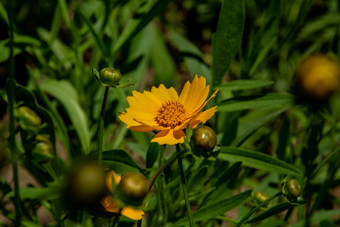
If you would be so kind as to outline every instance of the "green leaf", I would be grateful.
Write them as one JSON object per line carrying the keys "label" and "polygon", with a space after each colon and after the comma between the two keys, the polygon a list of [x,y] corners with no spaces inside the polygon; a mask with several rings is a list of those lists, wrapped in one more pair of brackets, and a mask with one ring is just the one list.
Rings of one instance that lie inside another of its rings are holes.
{"label": "green leaf", "polygon": [[150,143],[150,145],[147,152],[146,159],[146,168],[152,168],[158,156],[158,155],[160,148],[159,144],[157,143]]}
{"label": "green leaf", "polygon": [[67,81],[60,81],[49,79],[44,81],[40,84],[40,88],[54,97],[64,106],[77,133],[81,144],[86,154],[90,151],[90,138],[87,119],[85,114],[79,103],[78,95],[73,86]]}
{"label": "green leaf", "polygon": [[272,207],[258,215],[251,219],[246,222],[247,223],[252,223],[260,221],[269,217],[280,213],[286,210],[292,206],[294,206],[290,203],[288,202],[284,202]]}
{"label": "green leaf", "polygon": [[113,49],[113,54],[117,54],[120,49],[125,45],[144,28],[147,24],[165,8],[171,0],[164,0],[162,1],[158,1],[148,9],[145,9],[146,14],[143,14],[142,18],[132,19],[127,25],[124,29],[122,34],[119,37]]}
{"label": "green leaf", "polygon": [[[292,107],[288,105],[278,109],[276,108],[268,108],[255,111],[249,114],[242,119],[240,121],[239,126],[237,130],[237,134],[236,138],[231,144],[235,146],[239,146],[240,145],[262,126],[275,118],[282,113]],[[248,118],[248,115],[252,116]]]}
{"label": "green leaf", "polygon": [[154,83],[157,84],[162,83],[166,85],[164,86],[174,86],[175,82],[174,80],[175,70],[175,63],[166,46],[165,39],[164,41],[164,36],[159,30],[156,26],[151,26],[152,43],[151,50],[151,62],[154,68],[155,72],[155,79]]}
{"label": "green leaf", "polygon": [[231,81],[226,84],[219,86],[215,87],[218,88],[222,91],[230,91],[243,90],[247,90],[252,89],[259,88],[272,85],[274,83],[273,81],[265,80],[234,80],[236,81]]}
{"label": "green leaf", "polygon": [[230,112],[233,111],[237,111],[251,109],[259,108],[270,107],[281,105],[288,105],[293,103],[293,97],[292,95],[284,94],[268,94],[266,95],[254,98],[254,96],[248,97],[237,97],[224,101],[218,105],[218,111],[222,111],[222,112],[226,111]]}
{"label": "green leaf", "polygon": [[[103,166],[107,167],[121,174],[121,173],[131,171],[135,172],[142,169],[139,166],[129,154],[123,150],[117,150],[112,150],[104,151],[102,154],[102,162]],[[96,154],[92,154],[95,155],[92,157],[97,158]]]}
{"label": "green leaf", "polygon": [[207,83],[210,84],[211,82],[209,69],[206,63],[205,64],[202,58],[203,56],[201,52],[198,47],[194,45],[191,41],[187,39],[183,36],[175,32],[171,32],[171,42],[175,45],[182,55],[191,75],[195,75],[196,74],[205,76],[207,79]]}
{"label": "green leaf", "polygon": [[277,159],[269,155],[265,154],[259,152],[246,150],[233,147],[222,147],[218,156],[219,159],[234,162],[242,162],[246,166],[266,171],[271,172],[276,172],[282,174],[299,176],[303,175],[300,169],[292,165]]}
{"label": "green leaf", "polygon": [[[32,199],[47,200],[51,200],[59,198],[60,194],[60,190],[59,189],[55,187],[51,188],[39,188],[30,187],[26,188],[20,188],[19,192],[20,194],[20,198],[23,199]],[[14,197],[14,191],[11,191],[11,192],[7,194],[7,197]]]}
{"label": "green leaf", "polygon": [[237,53],[241,43],[243,33],[245,17],[245,5],[244,0],[223,0],[222,7],[220,13],[219,19],[216,32],[213,36],[212,42],[213,52],[213,62],[212,66],[213,78],[213,85],[219,85],[224,74],[228,68]]}
{"label": "green leaf", "polygon": [[[227,211],[232,209],[245,201],[251,194],[251,190],[247,191],[242,193],[240,193],[232,197],[218,202],[211,205],[198,210],[193,214],[193,219],[196,223],[197,222],[205,220],[205,221],[219,215],[223,214]],[[184,225],[184,224],[188,223],[188,219],[189,218],[185,217],[175,223],[176,226]]]}

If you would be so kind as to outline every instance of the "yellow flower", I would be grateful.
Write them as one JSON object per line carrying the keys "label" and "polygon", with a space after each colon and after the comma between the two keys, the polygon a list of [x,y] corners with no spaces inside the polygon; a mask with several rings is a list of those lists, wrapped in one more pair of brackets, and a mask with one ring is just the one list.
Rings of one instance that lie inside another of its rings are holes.
{"label": "yellow flower", "polygon": [[125,110],[127,111],[120,114],[119,119],[125,123],[130,130],[140,132],[144,132],[156,130],[159,131],[150,142],[156,142],[161,145],[164,144],[172,145],[180,143],[184,143],[185,134],[183,130],[189,125],[191,129],[195,127],[201,122],[204,123],[213,116],[216,111],[217,106],[211,108],[205,111],[201,112],[207,104],[216,94],[218,90],[215,91],[211,97],[207,100],[209,89],[209,85],[206,85],[206,78],[202,76],[198,78],[196,74],[191,84],[188,80],[185,85],[179,97],[176,91],[173,87],[168,89],[162,84],[158,87],[152,87],[151,92],[145,91],[142,93],[135,91],[132,92],[133,96],[129,96],[127,99],[130,107]]}
{"label": "yellow flower", "polygon": [[[115,213],[119,213],[119,211],[124,216],[134,220],[139,220],[143,218],[144,212],[141,210],[136,209],[132,207],[125,207],[121,209],[120,208],[111,195],[106,195],[100,202],[105,211]],[[112,183],[112,176],[114,179],[116,184],[119,184],[121,180],[121,176],[117,176],[115,172],[111,170],[106,176],[106,182],[108,189],[112,192],[113,192]]]}

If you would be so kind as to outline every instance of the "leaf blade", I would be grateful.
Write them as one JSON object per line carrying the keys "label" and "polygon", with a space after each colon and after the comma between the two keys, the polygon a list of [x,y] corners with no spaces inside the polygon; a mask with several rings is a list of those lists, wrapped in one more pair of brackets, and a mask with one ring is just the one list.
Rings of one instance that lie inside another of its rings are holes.
{"label": "leaf blade", "polygon": [[243,165],[254,168],[260,169],[266,171],[289,175],[289,174],[297,176],[301,176],[302,172],[296,167],[292,165],[277,159],[269,155],[258,152],[241,149],[234,147],[221,147],[221,150],[218,156],[219,159],[228,161],[237,162],[242,161]]}

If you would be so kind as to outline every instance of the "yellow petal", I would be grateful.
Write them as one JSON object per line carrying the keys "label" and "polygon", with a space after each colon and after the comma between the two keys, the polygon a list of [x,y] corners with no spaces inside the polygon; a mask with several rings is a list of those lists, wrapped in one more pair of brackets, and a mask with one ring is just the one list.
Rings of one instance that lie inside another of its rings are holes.
{"label": "yellow petal", "polygon": [[163,84],[160,84],[158,88],[153,86],[151,90],[151,93],[156,97],[160,99],[162,103],[166,101],[171,100],[168,90]]}
{"label": "yellow petal", "polygon": [[140,112],[136,110],[132,110],[128,108],[126,113],[122,113],[119,117],[120,120],[126,124],[128,128],[134,131],[141,132],[151,131],[158,128],[151,127],[153,126],[151,125],[156,125],[156,123],[153,116],[149,114],[144,112]]}
{"label": "yellow petal", "polygon": [[152,94],[152,93],[148,91],[144,91],[143,93],[138,92],[134,90],[135,91],[132,91],[133,96],[140,102],[147,105],[152,107],[153,109],[157,109],[160,107],[162,103],[160,99]]}
{"label": "yellow petal", "polygon": [[212,117],[217,110],[217,106],[216,106],[214,107],[213,107],[205,111],[200,113],[196,116],[190,121],[190,128],[195,128],[201,121],[203,124]]}
{"label": "yellow petal", "polygon": [[122,209],[121,214],[124,216],[134,220],[139,220],[143,218],[144,212],[142,210],[138,210],[131,207],[126,207]]}
{"label": "yellow petal", "polygon": [[216,95],[219,90],[218,88],[211,96],[208,100],[203,103],[203,105],[201,105],[198,109],[194,110],[191,114],[192,116],[197,114],[198,113],[203,110],[203,109],[212,98],[216,96]]}
{"label": "yellow petal", "polygon": [[118,184],[120,182],[121,178],[121,176],[117,176],[117,174],[112,170],[110,171],[106,174],[106,184],[108,188],[111,192],[113,191],[112,186],[112,177],[115,181],[115,184]]}
{"label": "yellow petal", "polygon": [[158,105],[153,102],[147,100],[146,96],[144,96],[144,99],[139,99],[133,96],[129,96],[128,98],[127,96],[127,100],[129,104],[130,108],[139,110],[140,111],[145,112],[151,114],[155,113],[159,107]]}
{"label": "yellow petal", "polygon": [[107,195],[107,196],[103,198],[100,202],[105,211],[109,212],[118,213],[120,209],[118,205],[113,199],[111,195]]}
{"label": "yellow petal", "polygon": [[185,107],[186,111],[190,114],[196,109],[203,104],[203,103],[207,97],[209,92],[209,86],[206,86],[206,81],[205,77],[202,76],[198,78],[196,74],[190,86],[186,84],[182,91],[182,92],[180,96],[180,101]]}
{"label": "yellow petal", "polygon": [[184,143],[185,133],[184,134],[183,130],[175,130],[171,129],[169,130],[165,130],[161,131],[157,134],[154,137],[151,141],[152,142],[156,142],[161,145],[165,144],[172,145],[180,143]]}
{"label": "yellow petal", "polygon": [[172,87],[171,86],[168,90],[171,100],[179,101],[177,100],[179,99],[177,91]]}

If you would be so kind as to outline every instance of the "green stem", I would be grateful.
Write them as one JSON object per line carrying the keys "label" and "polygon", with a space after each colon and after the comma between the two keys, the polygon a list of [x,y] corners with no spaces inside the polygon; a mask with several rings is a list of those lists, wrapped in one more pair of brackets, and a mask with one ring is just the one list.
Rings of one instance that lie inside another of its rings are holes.
{"label": "green stem", "polygon": [[[193,218],[191,212],[190,202],[188,196],[187,187],[186,187],[187,185],[185,176],[182,161],[182,157],[180,156],[182,155],[178,155],[178,163],[180,171],[181,180],[183,192],[186,204],[187,214],[188,212],[188,217],[190,225],[190,227],[193,227]],[[176,144],[176,150],[178,154],[180,154],[181,152],[178,144]]]}
{"label": "green stem", "polygon": [[102,160],[103,142],[103,136],[105,112],[107,101],[109,91],[109,87],[105,87],[105,91],[103,101],[102,103],[102,107],[99,119],[98,136],[98,162],[100,166],[102,164]]}
{"label": "green stem", "polygon": [[284,227],[286,224],[294,208],[293,204],[288,210],[284,218],[284,219],[281,224],[281,227]]}
{"label": "green stem", "polygon": [[154,175],[151,180],[149,186],[149,191],[151,191],[152,187],[155,182],[155,181],[160,174],[162,173],[165,168],[171,164],[182,155],[187,151],[182,151],[180,152],[175,154],[167,160],[164,164],[159,167]]}
{"label": "green stem", "polygon": [[[168,208],[166,203],[164,186],[165,178],[164,172],[163,171],[160,175],[159,179],[157,182],[157,199],[159,202],[158,206],[159,205],[160,214],[158,221],[164,226],[166,225],[168,217]],[[159,158],[158,162],[160,166],[162,166],[164,162],[164,158],[165,152],[164,153],[165,147],[166,146],[161,146],[161,148],[159,154]]]}
{"label": "green stem", "polygon": [[260,208],[267,204],[268,202],[281,195],[282,193],[283,192],[278,192],[278,193],[272,196],[257,206],[252,207],[252,209],[239,221],[235,227],[241,226],[244,222],[248,220],[251,216],[252,215]]}
{"label": "green stem", "polygon": [[115,219],[114,217],[113,222],[112,227],[116,227],[118,225],[121,215],[122,208],[121,207],[118,213],[116,217],[115,215]]}
{"label": "green stem", "polygon": [[10,146],[14,148],[11,153],[13,170],[14,190],[15,197],[14,200],[14,204],[16,212],[15,213],[15,226],[21,226],[21,212],[20,201],[19,186],[18,167],[17,152],[15,140],[14,117],[14,89],[15,85],[14,74],[15,67],[14,66],[14,31],[13,33],[14,27],[14,16],[13,1],[9,0],[8,2],[9,6],[9,16],[10,38],[10,47],[9,70],[9,79],[7,82],[8,89],[9,111],[10,122],[9,127],[10,132],[9,141]]}

